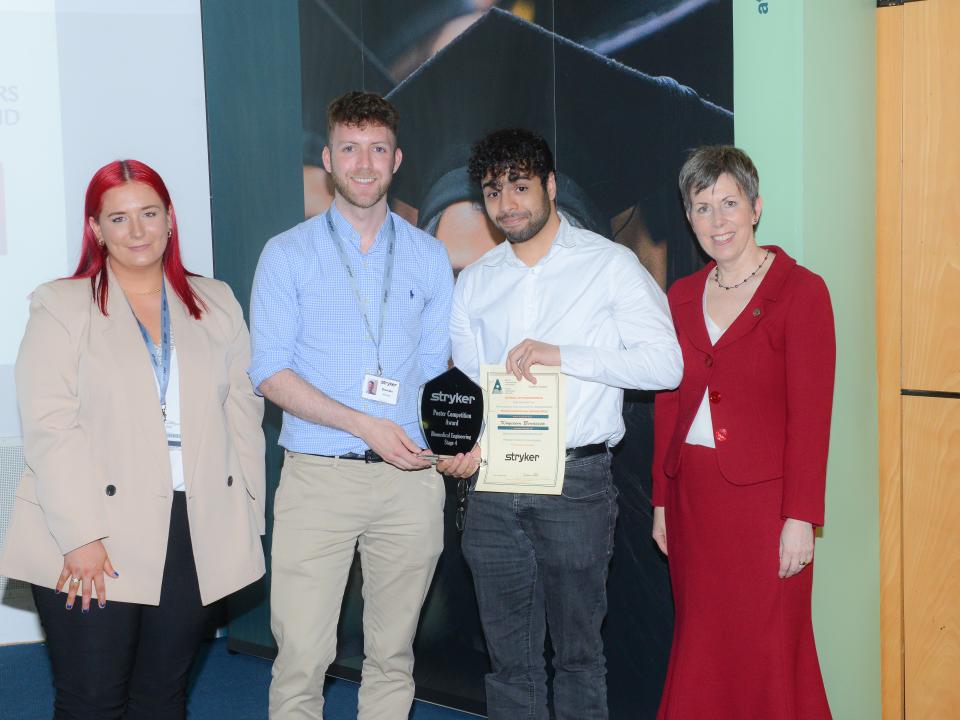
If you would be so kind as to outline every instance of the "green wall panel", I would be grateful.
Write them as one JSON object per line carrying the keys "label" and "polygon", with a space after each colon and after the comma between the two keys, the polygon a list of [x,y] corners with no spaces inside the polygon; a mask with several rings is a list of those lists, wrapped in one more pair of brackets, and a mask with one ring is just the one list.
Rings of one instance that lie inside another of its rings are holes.
{"label": "green wall panel", "polygon": [[825,279],[831,292],[837,326],[838,364],[828,477],[826,526],[818,543],[814,590],[814,628],[833,716],[851,720],[880,718],[879,615],[879,556],[875,294],[875,0],[734,0],[736,140],[757,160],[765,205],[759,240],[780,245]]}

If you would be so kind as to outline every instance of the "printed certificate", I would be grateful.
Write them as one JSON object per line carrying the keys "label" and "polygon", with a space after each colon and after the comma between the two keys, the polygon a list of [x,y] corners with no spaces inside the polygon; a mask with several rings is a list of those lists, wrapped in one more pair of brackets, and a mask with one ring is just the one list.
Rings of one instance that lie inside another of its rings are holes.
{"label": "printed certificate", "polygon": [[538,383],[533,384],[525,379],[518,380],[501,365],[483,365],[480,370],[485,406],[485,428],[481,441],[481,452],[487,463],[480,468],[476,491],[546,494],[561,494],[563,484],[566,452],[564,419],[565,399],[565,378],[558,367],[537,366],[533,372]]}

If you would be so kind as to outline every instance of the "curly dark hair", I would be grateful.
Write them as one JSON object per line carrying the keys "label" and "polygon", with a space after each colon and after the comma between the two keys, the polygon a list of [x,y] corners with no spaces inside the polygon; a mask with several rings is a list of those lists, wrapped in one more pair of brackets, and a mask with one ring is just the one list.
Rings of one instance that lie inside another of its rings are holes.
{"label": "curly dark hair", "polygon": [[379,125],[389,128],[396,139],[399,121],[399,112],[393,104],[379,95],[371,92],[359,91],[350,91],[333,100],[329,105],[327,112],[327,126],[328,136],[332,133],[333,127],[337,124],[362,127],[368,124]]}
{"label": "curly dark hair", "polygon": [[478,184],[482,184],[485,177],[496,179],[506,174],[509,181],[513,182],[522,175],[539,177],[542,184],[546,188],[547,177],[555,171],[553,155],[545,139],[532,131],[516,128],[493,131],[474,145],[468,163],[468,172],[471,179]]}

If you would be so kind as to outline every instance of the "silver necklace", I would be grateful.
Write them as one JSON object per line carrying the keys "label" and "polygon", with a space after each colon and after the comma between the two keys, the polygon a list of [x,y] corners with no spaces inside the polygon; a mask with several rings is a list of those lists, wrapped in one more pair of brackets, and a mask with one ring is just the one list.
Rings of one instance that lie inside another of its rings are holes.
{"label": "silver necklace", "polygon": [[770,254],[770,249],[767,249],[761,262],[753,272],[740,282],[733,285],[725,285],[720,281],[719,272],[719,265],[716,267],[715,278],[716,285],[725,290],[731,290],[739,287],[745,284],[757,274],[763,266]]}

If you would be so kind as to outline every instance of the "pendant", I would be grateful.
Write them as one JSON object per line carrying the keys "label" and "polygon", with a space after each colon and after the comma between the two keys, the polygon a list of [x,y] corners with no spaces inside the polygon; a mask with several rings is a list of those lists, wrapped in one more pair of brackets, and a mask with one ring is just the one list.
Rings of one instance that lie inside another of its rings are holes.
{"label": "pendant", "polygon": [[167,419],[166,408],[165,404],[161,404],[161,412],[164,423]]}

